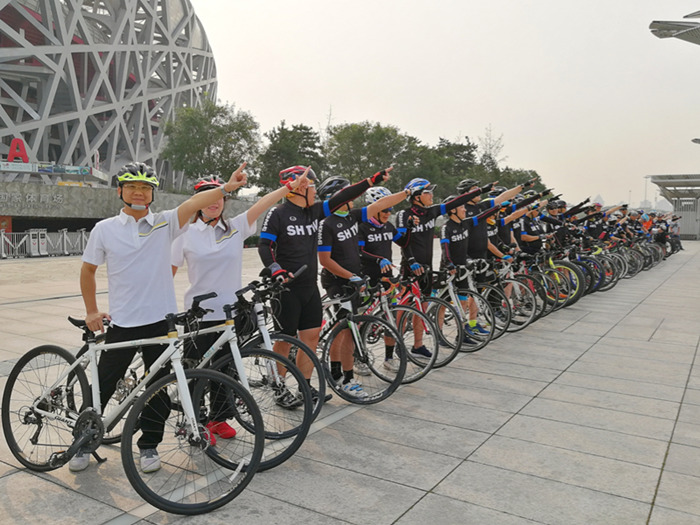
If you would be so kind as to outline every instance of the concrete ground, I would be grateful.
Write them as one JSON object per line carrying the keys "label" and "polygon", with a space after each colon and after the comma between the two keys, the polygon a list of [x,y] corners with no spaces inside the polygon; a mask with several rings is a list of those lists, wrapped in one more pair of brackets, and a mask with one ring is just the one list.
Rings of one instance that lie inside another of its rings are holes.
{"label": "concrete ground", "polygon": [[[377,405],[359,408],[334,398],[325,408],[299,452],[281,467],[256,475],[247,489],[229,505],[210,514],[194,517],[170,516],[143,503],[124,477],[116,446],[101,448],[108,461],[76,475],[64,468],[41,475],[18,467],[3,441],[0,447],[0,523],[121,524],[133,523],[252,524],[510,524],[700,524],[700,365],[696,363],[700,330],[697,301],[700,296],[700,242],[685,242],[686,250],[608,292],[595,294],[530,326],[522,332],[503,337],[476,354],[465,355]],[[79,258],[0,260],[0,388],[14,361],[31,347],[49,342],[75,350],[80,333],[66,322],[66,315],[84,315],[78,287]],[[255,251],[246,251],[244,282],[254,277],[260,267]],[[105,273],[98,270],[99,302],[107,308]],[[175,276],[179,295],[185,291],[185,275]]]}

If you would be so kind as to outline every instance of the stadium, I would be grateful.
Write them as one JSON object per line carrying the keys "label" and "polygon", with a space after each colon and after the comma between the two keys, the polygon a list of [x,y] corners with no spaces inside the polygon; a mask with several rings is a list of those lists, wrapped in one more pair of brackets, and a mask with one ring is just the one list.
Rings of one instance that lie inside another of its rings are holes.
{"label": "stadium", "polygon": [[[0,0],[0,230],[19,232],[39,227],[51,230],[89,228],[99,219],[118,213],[120,206],[109,174],[127,162],[137,160],[155,166],[161,180],[161,188],[170,192],[182,189],[184,174],[173,172],[167,162],[158,157],[164,145],[163,128],[179,106],[197,107],[206,99],[216,101],[217,82],[215,61],[205,33],[189,0]],[[182,197],[158,191],[158,207],[178,203]]]}

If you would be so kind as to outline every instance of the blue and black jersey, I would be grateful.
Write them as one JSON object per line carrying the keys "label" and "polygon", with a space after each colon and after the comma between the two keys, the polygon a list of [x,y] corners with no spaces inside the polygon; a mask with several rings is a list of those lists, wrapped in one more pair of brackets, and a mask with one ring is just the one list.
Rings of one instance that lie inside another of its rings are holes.
{"label": "blue and black jersey", "polygon": [[298,206],[287,200],[282,204],[269,210],[263,222],[258,249],[259,255],[264,265],[269,267],[275,262],[283,269],[294,273],[305,265],[309,266],[306,271],[288,284],[292,287],[316,285],[318,266],[317,249],[319,224],[320,220],[330,215],[348,202],[358,197],[369,188],[369,182],[364,180],[340,191],[327,201],[319,202],[305,208]]}

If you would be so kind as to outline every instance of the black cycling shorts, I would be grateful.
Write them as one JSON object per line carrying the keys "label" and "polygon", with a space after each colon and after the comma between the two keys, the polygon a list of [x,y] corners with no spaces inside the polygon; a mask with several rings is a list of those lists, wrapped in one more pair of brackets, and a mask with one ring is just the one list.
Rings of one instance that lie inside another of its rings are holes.
{"label": "black cycling shorts", "polygon": [[317,285],[311,286],[293,287],[288,290],[281,293],[279,297],[279,312],[275,311],[275,323],[276,329],[287,335],[296,337],[298,331],[316,328],[320,328],[322,323],[322,307],[320,294]]}

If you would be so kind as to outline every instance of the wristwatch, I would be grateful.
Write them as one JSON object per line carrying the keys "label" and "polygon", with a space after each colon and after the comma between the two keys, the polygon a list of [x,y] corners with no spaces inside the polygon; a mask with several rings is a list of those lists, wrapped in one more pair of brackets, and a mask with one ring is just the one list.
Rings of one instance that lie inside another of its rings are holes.
{"label": "wristwatch", "polygon": [[230,197],[231,195],[231,193],[225,190],[225,185],[223,185],[219,187],[219,188],[221,192],[224,197]]}

